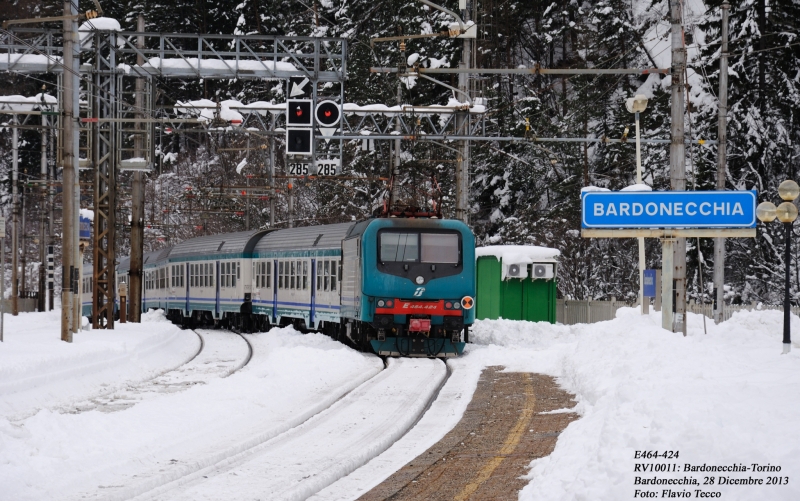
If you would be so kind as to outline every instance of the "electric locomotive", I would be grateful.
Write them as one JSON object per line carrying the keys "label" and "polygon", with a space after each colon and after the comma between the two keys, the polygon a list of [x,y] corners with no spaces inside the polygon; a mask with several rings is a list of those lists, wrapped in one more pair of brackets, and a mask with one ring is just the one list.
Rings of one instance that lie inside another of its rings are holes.
{"label": "electric locomotive", "polygon": [[450,357],[461,354],[468,339],[469,328],[474,321],[475,265],[474,235],[465,224],[457,220],[389,218],[377,218],[355,224],[342,242],[343,273],[340,315],[345,336],[362,348],[369,347],[379,355],[397,356]]}

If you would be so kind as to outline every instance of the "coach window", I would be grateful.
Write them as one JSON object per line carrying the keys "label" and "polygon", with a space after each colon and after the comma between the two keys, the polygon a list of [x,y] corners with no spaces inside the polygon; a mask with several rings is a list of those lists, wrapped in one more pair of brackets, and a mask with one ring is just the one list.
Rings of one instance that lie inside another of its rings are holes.
{"label": "coach window", "polygon": [[279,261],[278,266],[278,285],[279,289],[283,289],[284,287],[284,263],[283,261]]}
{"label": "coach window", "polygon": [[330,275],[331,282],[331,286],[330,290],[333,291],[337,291],[337,278],[338,274],[337,267],[337,261],[332,259],[331,264],[331,277]]}
{"label": "coach window", "polygon": [[385,232],[380,234],[380,258],[382,262],[416,262],[419,257],[418,233],[407,233]]}
{"label": "coach window", "polygon": [[308,265],[309,265],[308,261],[302,261],[302,289],[307,291],[308,287]]}

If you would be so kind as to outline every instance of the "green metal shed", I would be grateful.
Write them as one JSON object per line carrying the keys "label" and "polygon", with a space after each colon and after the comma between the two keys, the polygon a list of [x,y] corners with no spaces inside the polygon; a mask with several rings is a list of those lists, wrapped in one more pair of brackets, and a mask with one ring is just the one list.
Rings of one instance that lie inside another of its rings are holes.
{"label": "green metal shed", "polygon": [[476,249],[477,268],[476,273],[476,319],[499,319],[556,322],[557,276],[557,258],[560,253],[557,249],[534,246],[489,246]]}

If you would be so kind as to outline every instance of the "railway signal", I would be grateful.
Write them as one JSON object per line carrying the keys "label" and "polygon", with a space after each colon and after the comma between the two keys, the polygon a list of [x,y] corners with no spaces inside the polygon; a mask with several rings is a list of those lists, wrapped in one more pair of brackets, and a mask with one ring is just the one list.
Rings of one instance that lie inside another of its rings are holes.
{"label": "railway signal", "polygon": [[313,153],[313,136],[312,129],[308,128],[287,128],[286,145],[286,151],[287,155],[294,155],[311,156]]}
{"label": "railway signal", "polygon": [[299,126],[310,127],[313,125],[312,104],[312,100],[287,100],[287,125],[292,126]]}
{"label": "railway signal", "polygon": [[341,113],[339,105],[335,102],[326,100],[318,103],[316,107],[316,120],[320,127],[334,127],[341,121]]}

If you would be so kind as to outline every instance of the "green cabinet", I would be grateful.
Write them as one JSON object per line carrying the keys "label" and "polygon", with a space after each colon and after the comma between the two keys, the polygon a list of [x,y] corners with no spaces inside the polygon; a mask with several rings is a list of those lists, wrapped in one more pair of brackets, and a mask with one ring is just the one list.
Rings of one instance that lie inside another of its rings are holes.
{"label": "green cabinet", "polygon": [[[520,265],[528,268],[524,278],[503,277],[503,263],[496,256],[482,256],[477,259],[476,319],[499,319],[556,322],[556,310],[557,286],[555,277],[547,279],[532,279],[537,263]],[[554,270],[557,265],[553,260],[541,264],[552,265]]]}

